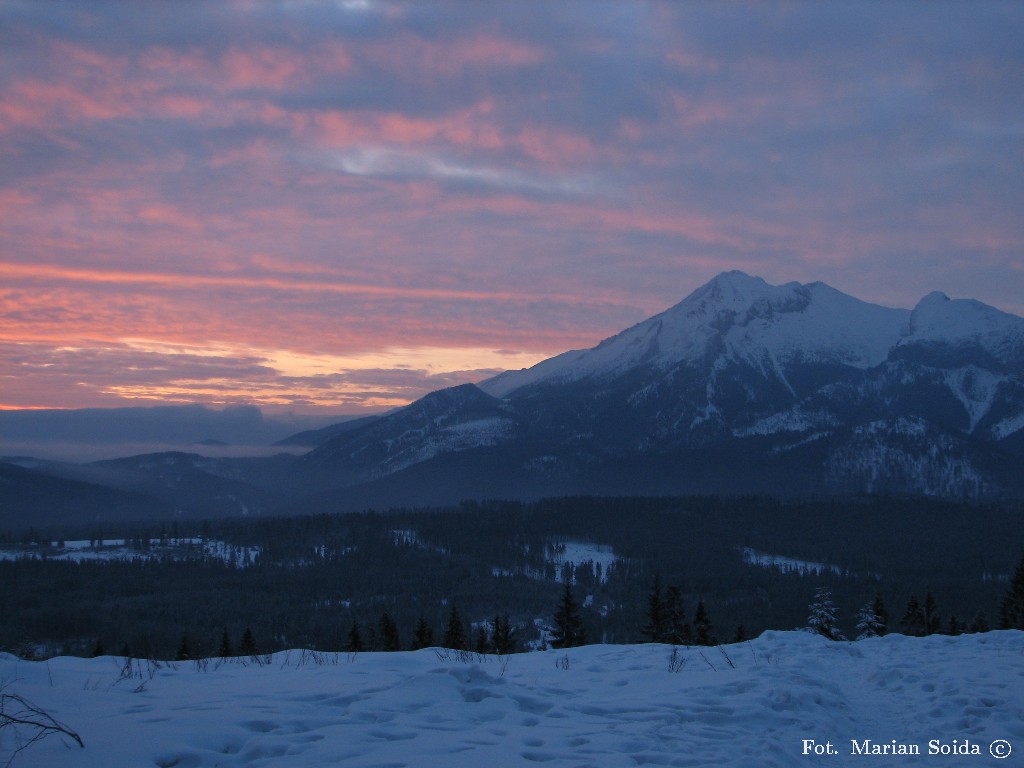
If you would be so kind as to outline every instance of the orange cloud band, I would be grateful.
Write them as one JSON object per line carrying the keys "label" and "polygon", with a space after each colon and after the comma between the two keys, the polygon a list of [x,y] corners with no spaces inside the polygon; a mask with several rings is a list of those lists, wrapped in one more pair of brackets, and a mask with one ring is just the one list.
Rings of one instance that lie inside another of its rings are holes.
{"label": "orange cloud band", "polygon": [[[472,301],[507,301],[511,302],[544,300],[577,303],[593,301],[573,294],[542,295],[503,291],[483,291],[389,286],[320,280],[295,280],[272,276],[248,277],[236,275],[183,274],[88,269],[50,265],[0,264],[0,275],[27,280],[60,280],[64,281],[123,285],[130,284],[190,288],[200,287],[237,288],[241,289],[258,288],[290,291],[375,296],[387,298],[453,299]],[[627,306],[626,302],[610,297],[602,301]]]}

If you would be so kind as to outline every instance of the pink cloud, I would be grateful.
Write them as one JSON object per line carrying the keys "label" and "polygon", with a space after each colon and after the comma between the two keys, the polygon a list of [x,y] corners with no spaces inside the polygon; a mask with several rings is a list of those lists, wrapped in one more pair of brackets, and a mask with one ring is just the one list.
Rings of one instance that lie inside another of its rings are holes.
{"label": "pink cloud", "polygon": [[456,75],[478,67],[513,68],[538,65],[545,60],[545,53],[542,49],[529,43],[485,34],[460,39],[441,41],[428,40],[414,34],[403,34],[384,43],[365,45],[361,52],[369,61],[382,68],[423,79]]}
{"label": "pink cloud", "polygon": [[600,153],[604,156],[605,161],[611,159],[610,155],[620,155],[618,149],[605,146],[599,149],[590,137],[578,133],[546,127],[526,125],[522,128],[512,141],[520,147],[526,155],[548,167],[562,167],[592,163]]}

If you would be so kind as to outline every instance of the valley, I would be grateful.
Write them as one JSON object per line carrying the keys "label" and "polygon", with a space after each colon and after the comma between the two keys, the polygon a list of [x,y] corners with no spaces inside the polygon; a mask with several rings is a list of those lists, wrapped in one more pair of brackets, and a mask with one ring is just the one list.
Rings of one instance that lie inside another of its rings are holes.
{"label": "valley", "polygon": [[701,602],[717,642],[805,626],[816,589],[830,589],[845,633],[855,637],[858,610],[879,596],[887,607],[889,630],[913,632],[901,624],[909,600],[933,596],[943,633],[998,627],[1000,605],[1024,546],[1020,533],[1021,504],[981,504],[889,497],[790,502],[764,498],[668,497],[664,498],[576,497],[527,502],[509,501],[467,502],[456,506],[326,515],[208,520],[194,526],[110,526],[104,530],[69,529],[56,538],[0,540],[0,577],[13,588],[0,593],[0,648],[30,657],[128,650],[136,656],[173,659],[185,638],[192,654],[215,655],[225,632],[236,642],[248,629],[264,652],[301,647],[327,652],[345,652],[356,626],[366,648],[380,648],[384,614],[394,623],[401,648],[414,647],[419,623],[440,643],[456,607],[471,641],[497,617],[509,617],[520,651],[545,646],[564,585],[571,585],[590,642],[629,643],[643,641],[649,594],[655,582],[678,588],[685,623],[692,623]]}

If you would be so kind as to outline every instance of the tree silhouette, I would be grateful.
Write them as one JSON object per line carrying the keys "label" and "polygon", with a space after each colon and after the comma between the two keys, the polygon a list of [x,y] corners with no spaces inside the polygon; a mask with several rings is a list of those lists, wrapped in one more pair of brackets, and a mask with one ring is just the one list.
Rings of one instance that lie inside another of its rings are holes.
{"label": "tree silhouette", "polygon": [[666,636],[664,642],[678,645],[689,644],[691,640],[691,631],[685,620],[685,616],[680,589],[676,586],[670,586],[667,591],[665,600],[666,610]]}
{"label": "tree silhouette", "polygon": [[1000,628],[1005,629],[1024,629],[1024,556],[1022,556],[1016,567],[1007,592],[1000,606]]}
{"label": "tree silhouette", "polygon": [[705,606],[703,600],[699,600],[695,611],[694,620],[694,644],[708,646],[715,644],[715,639],[712,633],[713,627],[710,620]]}
{"label": "tree silhouette", "polygon": [[429,647],[434,644],[433,637],[433,631],[427,623],[425,617],[421,614],[418,620],[414,635],[412,646],[412,650],[417,650]]}
{"label": "tree silhouette", "polygon": [[382,615],[380,621],[380,640],[383,651],[390,652],[400,651],[401,647],[397,626],[389,613],[386,610]]}
{"label": "tree silhouette", "polygon": [[456,650],[468,650],[468,644],[464,627],[463,622],[457,607],[453,605],[449,617],[444,639],[444,647]]}
{"label": "tree silhouette", "polygon": [[667,618],[668,608],[663,594],[661,577],[659,572],[655,577],[647,599],[646,614],[646,621],[641,631],[647,641],[655,643],[666,642],[668,631],[668,623]]}
{"label": "tree silhouette", "polygon": [[926,629],[925,614],[916,595],[912,595],[907,604],[904,615],[901,619],[900,624],[906,634],[912,636],[924,636]]}
{"label": "tree silhouette", "polygon": [[223,631],[218,652],[218,656],[221,658],[225,658],[233,656],[233,650],[228,630],[225,626]]}
{"label": "tree silhouette", "polygon": [[494,626],[492,641],[492,649],[495,654],[503,655],[515,652],[516,648],[516,642],[511,624],[508,615],[502,616],[495,615],[493,622]]}
{"label": "tree silhouette", "polygon": [[564,648],[580,646],[586,644],[586,637],[582,622],[579,605],[574,596],[571,583],[566,580],[560,602],[554,617],[554,627],[551,644],[555,648]]}
{"label": "tree silhouette", "polygon": [[923,610],[924,626],[924,634],[929,635],[938,633],[941,629],[941,617],[937,610],[936,602],[932,592],[927,592],[925,603]]}
{"label": "tree silhouette", "polygon": [[348,635],[347,651],[350,653],[358,653],[364,651],[364,646],[359,629],[358,623],[354,621]]}
{"label": "tree silhouette", "polygon": [[178,648],[176,652],[175,659],[177,661],[187,661],[192,659],[192,652],[186,634],[183,634],[180,640]]}
{"label": "tree silhouette", "polygon": [[255,656],[257,653],[257,646],[251,629],[247,627],[244,632],[241,643],[239,647],[239,653],[243,656]]}

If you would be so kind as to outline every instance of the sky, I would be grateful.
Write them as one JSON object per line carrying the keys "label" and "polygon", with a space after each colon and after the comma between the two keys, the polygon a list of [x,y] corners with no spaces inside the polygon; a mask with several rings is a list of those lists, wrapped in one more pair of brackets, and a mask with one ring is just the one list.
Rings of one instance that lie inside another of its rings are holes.
{"label": "sky", "polygon": [[774,283],[822,281],[864,300],[907,308],[935,289],[1024,315],[1024,3],[878,2],[809,3],[532,1],[138,2],[0,1],[0,409],[199,404],[215,407],[255,405],[268,412],[312,414],[369,412],[410,402],[430,391],[526,366],[568,349],[586,347],[672,305],[723,270],[740,269]]}

